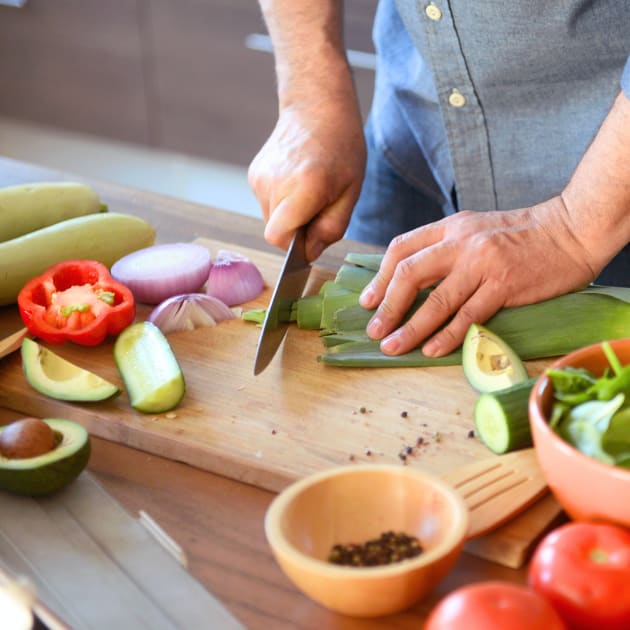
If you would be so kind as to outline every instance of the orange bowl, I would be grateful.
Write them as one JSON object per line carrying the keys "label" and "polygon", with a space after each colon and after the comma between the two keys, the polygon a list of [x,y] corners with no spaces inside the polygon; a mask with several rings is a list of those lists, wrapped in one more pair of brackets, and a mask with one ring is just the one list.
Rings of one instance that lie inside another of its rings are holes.
{"label": "orange bowl", "polygon": [[[553,494],[570,517],[575,520],[601,520],[630,527],[630,471],[601,462],[582,453],[555,433],[548,424],[553,398],[552,384],[549,378],[543,373],[534,385],[529,401],[529,412],[532,435],[540,466]],[[599,343],[572,352],[553,363],[552,367],[581,367],[587,369],[599,377],[609,364]],[[630,339],[622,339],[608,342],[623,365],[630,363]]]}
{"label": "orange bowl", "polygon": [[[468,525],[468,512],[459,494],[437,476],[416,469],[392,465],[353,465],[334,468],[308,477],[289,486],[274,499],[267,512],[265,520],[265,532],[275,557],[284,572],[301,591],[320,604],[332,610],[353,616],[372,617],[390,614],[406,609],[432,591],[456,561],[463,545]],[[373,567],[355,567],[341,566],[328,562],[327,557],[334,544],[363,543],[391,530],[417,536],[424,551],[414,558],[391,564]]]}

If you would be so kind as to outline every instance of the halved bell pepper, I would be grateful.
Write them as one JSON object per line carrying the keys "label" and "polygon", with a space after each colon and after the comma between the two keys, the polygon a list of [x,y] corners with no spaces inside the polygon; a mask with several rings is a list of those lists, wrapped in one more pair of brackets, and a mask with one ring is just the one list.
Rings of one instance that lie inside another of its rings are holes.
{"label": "halved bell pepper", "polygon": [[136,310],[134,298],[130,290],[112,278],[106,266],[99,262],[90,260],[69,260],[53,265],[42,274],[28,281],[18,295],[18,306],[21,317],[26,327],[36,337],[53,345],[69,341],[88,346],[97,345],[103,342],[107,335],[116,335],[133,322]]}

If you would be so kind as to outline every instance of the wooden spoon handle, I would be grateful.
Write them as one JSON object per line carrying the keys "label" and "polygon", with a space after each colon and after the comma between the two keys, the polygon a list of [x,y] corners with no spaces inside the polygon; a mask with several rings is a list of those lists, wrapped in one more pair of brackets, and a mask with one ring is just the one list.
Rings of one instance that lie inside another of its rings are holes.
{"label": "wooden spoon handle", "polygon": [[24,328],[16,332],[1,340],[0,341],[0,359],[20,348],[22,342],[25,337],[29,336],[28,330]]}

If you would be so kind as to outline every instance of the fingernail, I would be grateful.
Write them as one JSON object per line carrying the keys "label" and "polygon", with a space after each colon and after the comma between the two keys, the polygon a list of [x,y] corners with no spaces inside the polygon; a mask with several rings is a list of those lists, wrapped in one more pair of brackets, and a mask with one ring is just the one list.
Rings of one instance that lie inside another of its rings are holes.
{"label": "fingernail", "polygon": [[370,337],[378,339],[382,335],[383,327],[383,323],[378,317],[374,317],[368,324],[367,328],[367,332]]}
{"label": "fingernail", "polygon": [[430,339],[422,348],[422,353],[426,356],[431,357],[437,355],[440,349],[440,342],[436,339]]}
{"label": "fingernail", "polygon": [[369,308],[372,304],[374,296],[374,291],[370,285],[365,287],[360,296],[359,301],[362,306]]}
{"label": "fingernail", "polygon": [[396,331],[384,339],[381,344],[381,350],[389,354],[393,354],[397,352],[400,347],[400,332]]}

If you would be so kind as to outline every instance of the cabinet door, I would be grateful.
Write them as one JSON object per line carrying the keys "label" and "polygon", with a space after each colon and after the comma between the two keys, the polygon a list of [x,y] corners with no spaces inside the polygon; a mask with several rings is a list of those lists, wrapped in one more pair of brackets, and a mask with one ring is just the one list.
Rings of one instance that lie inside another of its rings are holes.
{"label": "cabinet door", "polygon": [[66,129],[111,137],[131,142],[145,143],[150,140],[145,102],[141,39],[139,35],[138,2],[126,0],[30,0],[20,9],[0,6],[0,75],[2,82],[0,93],[0,115]]}
{"label": "cabinet door", "polygon": [[[257,2],[250,0],[151,0],[149,41],[151,46],[153,80],[150,84],[150,102],[155,113],[154,129],[158,146],[236,164],[247,165],[262,145],[274,126],[277,116],[277,103],[273,56],[265,45],[266,31]],[[371,52],[371,26],[376,0],[355,0],[346,10],[347,44]],[[365,68],[356,68],[355,79],[364,114],[368,111],[372,93],[373,71]],[[263,43],[258,49],[247,45],[253,36]]]}

